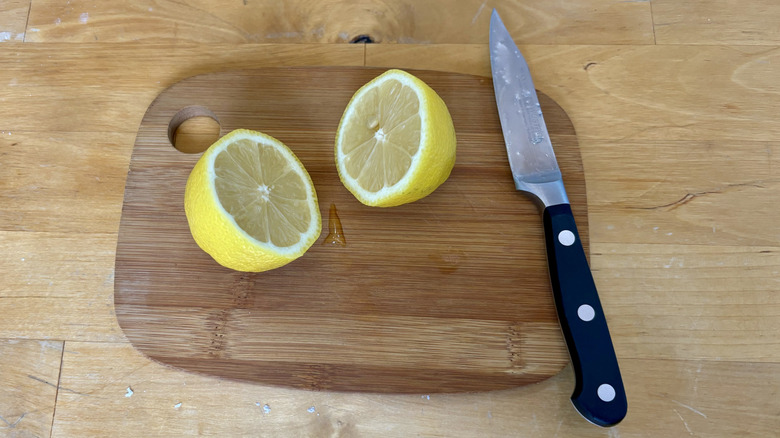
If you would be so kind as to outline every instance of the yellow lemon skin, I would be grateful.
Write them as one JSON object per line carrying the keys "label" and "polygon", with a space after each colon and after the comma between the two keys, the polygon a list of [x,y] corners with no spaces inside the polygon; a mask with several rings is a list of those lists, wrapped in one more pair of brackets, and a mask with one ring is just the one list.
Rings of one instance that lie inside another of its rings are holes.
{"label": "yellow lemon skin", "polygon": [[[437,93],[423,81],[408,72],[396,69],[391,69],[367,83],[353,95],[341,119],[336,138],[336,164],[341,182],[360,202],[368,206],[383,207],[394,207],[419,200],[431,194],[448,179],[456,161],[456,134],[450,113],[445,103]],[[355,118],[349,111],[364,96],[366,91],[388,79],[400,80],[405,85],[414,89],[419,99],[419,107],[421,134],[419,149],[414,157],[406,175],[396,185],[373,193],[365,190],[350,177],[340,156],[340,146],[345,137],[344,133],[349,129],[350,118]]]}
{"label": "yellow lemon skin", "polygon": [[[213,166],[215,155],[221,151],[220,146],[230,142],[232,138],[240,138],[247,135],[261,138],[270,143],[277,143],[287,148],[283,144],[274,138],[258,132],[246,130],[236,130],[219,140],[204,153],[192,170],[187,181],[184,198],[185,212],[191,233],[197,245],[221,265],[232,270],[251,272],[262,272],[281,267],[302,256],[318,238],[321,228],[321,220],[319,208],[312,209],[312,217],[308,235],[295,247],[282,248],[256,240],[241,229],[220,203],[213,181]],[[290,155],[301,169],[306,182],[310,188],[313,204],[317,206],[317,200],[311,179],[296,156],[288,149]]]}

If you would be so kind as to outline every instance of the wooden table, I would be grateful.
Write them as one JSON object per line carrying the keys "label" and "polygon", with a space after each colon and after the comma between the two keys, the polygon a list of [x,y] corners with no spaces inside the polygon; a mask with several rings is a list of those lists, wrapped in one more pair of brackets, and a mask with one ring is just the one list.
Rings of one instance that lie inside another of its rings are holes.
{"label": "wooden table", "polygon": [[[257,436],[596,437],[777,436],[780,424],[780,236],[780,58],[779,7],[771,0],[740,2],[694,0],[608,1],[397,1],[175,1],[4,0],[0,5],[0,362],[0,436]],[[127,342],[113,314],[114,258],[124,185],[135,134],[145,109],[164,88],[195,73],[276,65],[359,65],[432,69],[490,75],[487,46],[489,14],[496,6],[530,64],[538,88],[556,100],[569,114],[578,132],[588,189],[592,268],[608,317],[629,397],[629,417],[614,429],[601,429],[584,422],[568,403],[574,379],[570,368],[540,384],[505,391],[469,394],[383,395],[302,391],[224,381],[167,368],[143,357]],[[379,44],[346,44],[364,34]]]}

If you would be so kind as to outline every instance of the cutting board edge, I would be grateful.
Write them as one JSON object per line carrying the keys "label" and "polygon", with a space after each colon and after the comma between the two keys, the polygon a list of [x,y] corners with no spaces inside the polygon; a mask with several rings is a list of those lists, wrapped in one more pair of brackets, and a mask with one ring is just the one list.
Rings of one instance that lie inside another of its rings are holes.
{"label": "cutting board edge", "polygon": [[[488,385],[483,382],[476,387],[471,388],[471,385],[464,385],[467,389],[447,389],[453,386],[445,386],[444,390],[436,381],[430,381],[426,384],[418,384],[412,389],[406,384],[398,387],[390,386],[387,391],[371,390],[366,390],[359,386],[346,389],[313,383],[305,385],[299,384],[285,384],[257,379],[218,374],[197,369],[173,364],[165,359],[148,354],[133,341],[131,336],[126,336],[130,344],[135,351],[152,362],[168,370],[179,372],[202,377],[213,378],[239,383],[306,392],[322,392],[348,394],[363,394],[368,395],[375,394],[398,395],[424,394],[459,395],[481,394],[498,391],[505,391],[518,389],[531,385],[541,384],[561,373],[570,363],[568,356],[564,359],[555,362],[555,371],[542,374],[523,374],[530,377],[513,382],[508,381],[504,384]],[[433,373],[440,370],[428,370]]]}

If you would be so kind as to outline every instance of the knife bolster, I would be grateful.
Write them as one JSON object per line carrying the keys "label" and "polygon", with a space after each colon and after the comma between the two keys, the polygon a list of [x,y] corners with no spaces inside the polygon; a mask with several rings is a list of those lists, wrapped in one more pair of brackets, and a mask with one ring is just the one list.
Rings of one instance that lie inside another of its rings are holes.
{"label": "knife bolster", "polygon": [[554,205],[565,204],[569,204],[569,200],[566,193],[562,179],[548,182],[534,183],[529,183],[515,178],[515,183],[517,190],[529,193],[538,205],[543,209]]}

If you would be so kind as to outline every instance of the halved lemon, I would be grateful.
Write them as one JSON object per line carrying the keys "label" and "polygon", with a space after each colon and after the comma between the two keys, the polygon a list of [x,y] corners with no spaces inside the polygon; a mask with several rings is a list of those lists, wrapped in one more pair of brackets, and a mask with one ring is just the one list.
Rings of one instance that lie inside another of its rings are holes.
{"label": "halved lemon", "polygon": [[280,141],[263,133],[247,130],[236,130],[217,140],[201,157],[189,175],[185,192],[185,211],[191,233],[198,246],[223,266],[239,271],[260,272],[280,267],[302,256],[317,239],[321,231],[321,219],[315,190],[309,174],[294,153]]}
{"label": "halved lemon", "polygon": [[340,178],[345,187],[362,203],[371,206],[387,207],[400,205],[418,200],[430,194],[448,178],[455,163],[456,151],[456,140],[453,122],[445,103],[435,91],[420,79],[403,70],[391,69],[366,84],[357,91],[348,104],[341,119],[336,136],[335,159]]}

